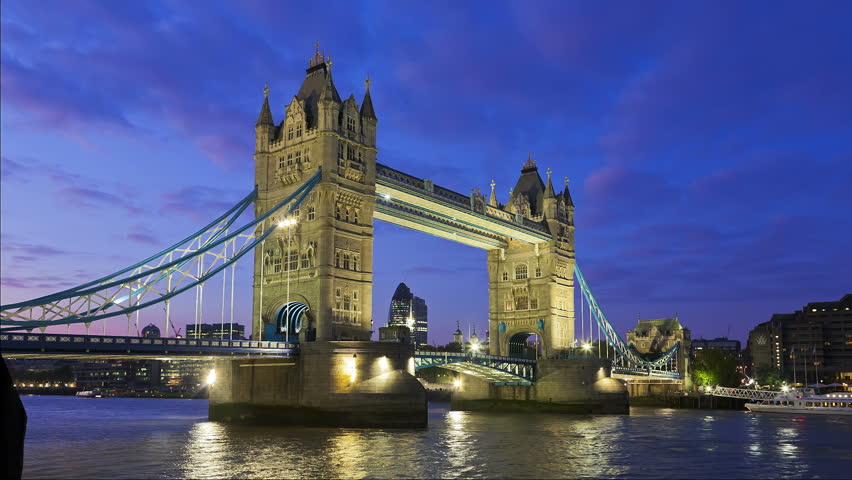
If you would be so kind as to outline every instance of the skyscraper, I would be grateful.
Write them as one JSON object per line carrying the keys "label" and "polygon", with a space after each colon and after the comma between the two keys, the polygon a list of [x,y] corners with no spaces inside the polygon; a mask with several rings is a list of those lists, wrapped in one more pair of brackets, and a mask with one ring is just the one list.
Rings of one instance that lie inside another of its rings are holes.
{"label": "skyscraper", "polygon": [[412,341],[415,345],[423,345],[427,343],[427,334],[428,328],[427,323],[428,311],[426,303],[424,299],[414,296],[411,292],[410,288],[402,281],[398,286],[392,297],[388,317],[388,326],[406,326],[410,329]]}

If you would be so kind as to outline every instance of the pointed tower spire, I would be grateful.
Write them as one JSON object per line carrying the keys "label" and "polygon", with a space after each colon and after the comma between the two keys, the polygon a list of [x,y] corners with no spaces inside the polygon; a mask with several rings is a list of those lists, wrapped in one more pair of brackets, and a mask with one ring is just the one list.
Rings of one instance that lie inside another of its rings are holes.
{"label": "pointed tower spire", "polygon": [[564,181],[565,188],[563,194],[563,196],[566,206],[570,207],[574,207],[573,201],[569,189],[569,184],[570,180],[569,177],[565,176]]}
{"label": "pointed tower spire", "polygon": [[365,81],[365,93],[364,98],[362,102],[360,113],[361,117],[375,119],[377,118],[375,114],[370,92],[371,81],[368,74]]}
{"label": "pointed tower spire", "polygon": [[547,181],[545,190],[544,194],[544,198],[555,198],[555,194],[551,179],[552,171],[549,167],[546,171],[547,177]]}
{"label": "pointed tower spire", "polygon": [[264,101],[257,121],[256,126],[266,125],[270,126],[274,126],[274,123],[269,104],[268,97],[269,92],[268,83],[264,86]]}
{"label": "pointed tower spire", "polygon": [[495,179],[492,179],[490,185],[491,186],[491,190],[489,198],[489,205],[494,207],[498,207],[498,202],[496,197],[495,188],[496,184],[494,180]]}

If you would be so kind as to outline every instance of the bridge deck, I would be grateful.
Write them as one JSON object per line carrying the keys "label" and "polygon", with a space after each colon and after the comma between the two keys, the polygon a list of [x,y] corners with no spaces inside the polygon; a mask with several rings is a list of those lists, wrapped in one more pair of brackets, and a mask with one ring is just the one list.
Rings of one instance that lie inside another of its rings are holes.
{"label": "bridge deck", "polygon": [[377,163],[376,184],[377,199],[374,215],[376,219],[429,233],[444,238],[487,250],[506,247],[506,237],[530,243],[537,243],[551,240],[552,236],[544,222],[516,216],[461,194],[436,185],[426,179],[421,179]]}
{"label": "bridge deck", "polygon": [[38,358],[49,356],[56,358],[132,358],[136,359],[151,358],[163,359],[170,358],[226,357],[294,357],[298,355],[298,344],[279,342],[217,339],[149,338],[113,336],[36,334],[1,334],[0,339],[0,351],[6,358]]}

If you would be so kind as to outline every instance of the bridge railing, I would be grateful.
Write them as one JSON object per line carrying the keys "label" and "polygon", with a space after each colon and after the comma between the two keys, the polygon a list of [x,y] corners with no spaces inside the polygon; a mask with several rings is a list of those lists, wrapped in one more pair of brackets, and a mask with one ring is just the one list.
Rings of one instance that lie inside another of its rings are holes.
{"label": "bridge railing", "polygon": [[532,365],[535,365],[538,361],[529,359],[506,356],[501,356],[484,354],[453,352],[425,351],[418,350],[414,353],[418,356],[423,357],[427,356],[431,357],[452,358],[456,359],[467,358],[485,359],[495,361],[518,363],[524,363]]}
{"label": "bridge railing", "polygon": [[123,351],[129,353],[160,352],[164,351],[178,353],[190,351],[225,349],[245,349],[289,351],[297,352],[299,345],[295,343],[268,341],[217,339],[153,338],[117,336],[78,335],[70,334],[0,334],[0,351],[7,353],[30,351],[53,352],[57,351],[78,352],[116,352]]}
{"label": "bridge railing", "polygon": [[753,400],[771,400],[783,392],[776,391],[738,388],[725,387],[716,387],[704,392],[708,395]]}

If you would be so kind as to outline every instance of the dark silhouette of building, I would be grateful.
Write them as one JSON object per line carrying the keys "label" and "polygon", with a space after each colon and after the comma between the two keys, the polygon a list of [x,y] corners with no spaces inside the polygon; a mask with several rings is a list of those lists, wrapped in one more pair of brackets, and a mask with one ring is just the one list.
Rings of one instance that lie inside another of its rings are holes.
{"label": "dark silhouette of building", "polygon": [[691,340],[692,352],[693,359],[696,355],[696,354],[702,350],[714,348],[727,355],[733,356],[739,359],[742,357],[741,342],[738,340],[733,340],[726,337],[719,337],[712,339],[706,339],[700,338]]}
{"label": "dark silhouette of building", "polygon": [[412,341],[415,345],[426,345],[428,338],[428,309],[425,300],[419,297],[413,295],[409,287],[404,282],[399,284],[391,300],[388,318],[388,327],[404,326],[409,328]]}
{"label": "dark silhouette of building", "polygon": [[159,328],[153,324],[149,324],[141,330],[141,336],[147,338],[160,338],[161,336]]}
{"label": "dark silhouette of building", "polygon": [[809,303],[801,310],[786,314],[774,314],[769,321],[757,325],[749,334],[747,349],[753,376],[760,369],[773,368],[781,371],[787,381],[798,383],[809,383],[852,380],[852,294],[847,294],[838,301]]}
{"label": "dark silhouette of building", "polygon": [[187,324],[186,331],[186,338],[193,339],[205,338],[218,339],[244,339],[245,327],[241,324],[233,324],[233,331],[230,330],[231,325],[227,323],[223,324],[219,323],[213,324],[203,324]]}

